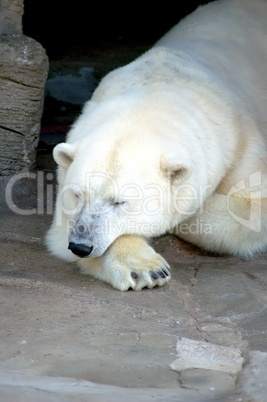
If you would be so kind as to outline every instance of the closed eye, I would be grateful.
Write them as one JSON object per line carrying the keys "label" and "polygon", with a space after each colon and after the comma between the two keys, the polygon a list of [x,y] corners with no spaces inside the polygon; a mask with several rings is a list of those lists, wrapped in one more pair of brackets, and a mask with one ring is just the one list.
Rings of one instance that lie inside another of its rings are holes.
{"label": "closed eye", "polygon": [[113,204],[115,206],[119,206],[125,204],[125,201],[114,201]]}
{"label": "closed eye", "polygon": [[119,198],[111,197],[109,199],[109,204],[113,206],[120,206],[124,204],[125,202],[125,201]]}
{"label": "closed eye", "polygon": [[119,207],[120,206],[124,204],[125,204],[126,201],[118,197],[118,198],[114,196],[111,196],[107,198],[106,202],[111,206]]}

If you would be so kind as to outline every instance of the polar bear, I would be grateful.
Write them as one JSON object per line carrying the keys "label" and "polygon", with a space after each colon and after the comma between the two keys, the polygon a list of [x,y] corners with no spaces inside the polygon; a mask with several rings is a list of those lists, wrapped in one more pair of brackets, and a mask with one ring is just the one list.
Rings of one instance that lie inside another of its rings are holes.
{"label": "polar bear", "polygon": [[171,277],[169,264],[148,244],[147,239],[170,232],[208,251],[243,257],[252,256],[263,249],[267,242],[267,206],[266,202],[267,152],[267,0],[220,0],[198,8],[194,13],[184,19],[144,54],[131,63],[110,73],[103,79],[69,132],[66,143],[57,144],[52,154],[58,165],[58,178],[59,188],[54,219],[46,239],[49,250],[57,256],[69,261],[76,261],[84,272],[109,283],[118,290],[150,288],[166,284]]}

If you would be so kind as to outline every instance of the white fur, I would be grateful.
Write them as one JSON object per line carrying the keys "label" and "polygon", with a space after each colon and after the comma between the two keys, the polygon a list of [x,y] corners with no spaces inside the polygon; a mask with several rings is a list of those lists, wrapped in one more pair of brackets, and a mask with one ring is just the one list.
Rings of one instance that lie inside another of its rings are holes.
{"label": "white fur", "polygon": [[[199,8],[170,31],[150,50],[133,62],[108,74],[102,81],[69,133],[66,144],[59,144],[54,150],[54,158],[59,165],[58,178],[60,187],[54,221],[47,235],[47,244],[52,253],[68,260],[78,261],[84,271],[112,284],[116,288],[122,290],[163,285],[171,276],[157,274],[168,271],[168,265],[143,239],[171,232],[209,251],[246,257],[262,250],[267,242],[266,164],[267,108],[267,0],[220,0]],[[80,259],[67,249],[69,241],[94,247],[89,258]]]}

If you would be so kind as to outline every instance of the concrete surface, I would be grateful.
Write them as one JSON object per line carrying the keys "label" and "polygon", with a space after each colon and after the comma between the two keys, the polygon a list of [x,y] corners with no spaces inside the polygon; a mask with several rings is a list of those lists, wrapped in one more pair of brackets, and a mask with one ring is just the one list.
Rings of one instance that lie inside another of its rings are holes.
{"label": "concrete surface", "polygon": [[[1,186],[1,218],[0,237],[1,249],[0,292],[1,321],[0,328],[0,401],[9,401],[163,401],[265,401],[267,389],[266,381],[267,369],[267,312],[266,307],[267,259],[265,254],[250,261],[207,255],[170,235],[154,241],[155,246],[172,265],[172,280],[165,287],[149,290],[120,292],[101,282],[80,274],[75,266],[48,255],[42,240],[51,220],[53,183],[44,182],[45,192],[41,193],[36,182],[31,178],[31,190],[27,192],[26,182],[21,181],[12,190],[12,212],[6,204],[4,191],[9,180],[3,180]],[[39,177],[51,180],[51,175],[39,173]],[[50,200],[47,205],[41,203],[40,196]],[[18,214],[17,206],[23,213],[40,212],[29,215]]]}

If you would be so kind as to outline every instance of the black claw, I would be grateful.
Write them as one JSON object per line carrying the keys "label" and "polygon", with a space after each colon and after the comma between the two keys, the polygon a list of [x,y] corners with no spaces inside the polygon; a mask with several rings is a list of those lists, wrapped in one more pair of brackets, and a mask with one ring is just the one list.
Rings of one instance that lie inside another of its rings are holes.
{"label": "black claw", "polygon": [[158,273],[162,278],[166,278],[166,274],[162,271],[158,272]]}
{"label": "black claw", "polygon": [[150,271],[150,274],[153,279],[157,280],[159,278],[156,272]]}
{"label": "black claw", "polygon": [[164,269],[162,270],[166,276],[169,276],[169,271],[168,273],[167,269]]}
{"label": "black claw", "polygon": [[135,279],[138,279],[139,277],[139,275],[135,272],[131,272],[131,276]]}

